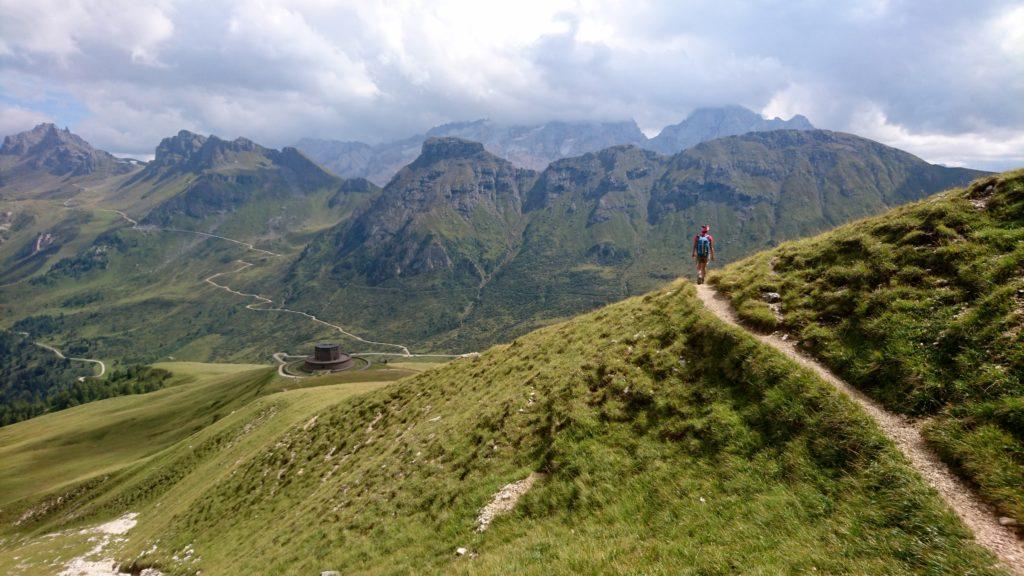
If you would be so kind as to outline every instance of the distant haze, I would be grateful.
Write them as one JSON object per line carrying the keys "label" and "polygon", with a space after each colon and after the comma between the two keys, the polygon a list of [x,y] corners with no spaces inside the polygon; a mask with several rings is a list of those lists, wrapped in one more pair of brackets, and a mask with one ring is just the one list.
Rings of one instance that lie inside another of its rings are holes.
{"label": "distant haze", "polygon": [[429,137],[452,136],[482,143],[487,150],[521,167],[542,170],[552,161],[620,145],[632,145],[671,155],[705,141],[756,131],[768,131],[782,129],[805,130],[814,128],[803,116],[797,115],[788,120],[776,119],[766,120],[756,113],[740,106],[697,109],[681,122],[665,127],[656,137],[648,139],[634,122],[550,122],[538,125],[509,126],[485,120],[447,124],[433,128],[426,133],[372,146],[362,142],[315,139],[301,139],[294,145],[312,158],[341,176],[366,178],[383,187],[399,169],[413,161],[419,154],[424,140]]}
{"label": "distant haze", "polygon": [[934,162],[988,169],[1024,167],[1024,6],[1019,2],[902,2],[895,0],[851,2],[783,3],[565,1],[475,2],[338,1],[136,2],[121,0],[0,0],[0,136],[25,130],[44,120],[66,125],[98,147],[119,154],[150,156],[160,139],[185,129],[232,138],[242,135],[269,146],[283,146],[305,137],[380,143],[417,134],[442,123],[487,118],[504,124],[534,124],[554,120],[616,122],[633,119],[649,137],[701,107],[739,104],[770,117],[803,114],[817,127],[851,132],[901,148]]}

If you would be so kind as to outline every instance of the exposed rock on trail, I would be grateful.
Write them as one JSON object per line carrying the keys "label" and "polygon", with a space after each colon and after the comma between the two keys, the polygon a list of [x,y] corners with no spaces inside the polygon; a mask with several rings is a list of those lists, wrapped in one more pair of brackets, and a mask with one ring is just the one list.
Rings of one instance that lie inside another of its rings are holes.
{"label": "exposed rock on trail", "polygon": [[[96,546],[87,553],[72,559],[57,576],[130,576],[129,573],[119,571],[118,562],[110,558],[105,558],[98,560],[93,559],[103,553],[109,545],[125,541],[122,536],[131,530],[137,523],[138,513],[131,512],[104,524],[91,528],[82,529],[78,533],[82,535],[94,535],[89,541],[97,541]],[[147,568],[138,573],[142,576],[162,576],[161,572],[152,568]]]}
{"label": "exposed rock on trail", "polygon": [[490,524],[497,515],[513,510],[518,501],[533,485],[538,479],[543,478],[542,474],[534,472],[523,479],[506,485],[494,495],[491,502],[479,511],[476,532],[483,532],[487,530]]}

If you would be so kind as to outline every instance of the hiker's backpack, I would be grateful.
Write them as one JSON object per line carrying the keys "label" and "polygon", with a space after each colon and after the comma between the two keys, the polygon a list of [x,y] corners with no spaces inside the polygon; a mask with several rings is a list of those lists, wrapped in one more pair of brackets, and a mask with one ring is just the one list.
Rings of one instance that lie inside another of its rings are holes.
{"label": "hiker's backpack", "polygon": [[701,235],[697,237],[697,253],[698,257],[703,258],[709,257],[711,249],[711,243],[710,236],[706,235]]}

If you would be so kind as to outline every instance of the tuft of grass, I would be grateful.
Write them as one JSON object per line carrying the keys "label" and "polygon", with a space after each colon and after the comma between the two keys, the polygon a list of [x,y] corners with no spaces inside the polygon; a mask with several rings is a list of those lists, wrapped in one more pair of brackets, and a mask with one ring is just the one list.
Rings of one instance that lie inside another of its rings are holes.
{"label": "tuft of grass", "polygon": [[782,327],[799,336],[805,347],[850,382],[899,413],[931,418],[923,433],[931,445],[1003,513],[1024,523],[1024,295],[1024,170],[981,179],[965,189],[952,190],[883,215],[857,222],[814,238],[788,243],[734,264],[710,278],[741,311],[758,302],[760,286],[778,286],[786,312]]}
{"label": "tuft of grass", "polygon": [[779,321],[774,311],[764,302],[752,300],[748,300],[743,302],[736,312],[742,321],[764,332],[772,332],[778,327]]}

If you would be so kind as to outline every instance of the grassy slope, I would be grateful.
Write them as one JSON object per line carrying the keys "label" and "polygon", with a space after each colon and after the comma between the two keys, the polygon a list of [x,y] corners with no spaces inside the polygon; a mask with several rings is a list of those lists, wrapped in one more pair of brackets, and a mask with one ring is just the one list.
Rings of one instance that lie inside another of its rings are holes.
{"label": "grassy slope", "polygon": [[[119,189],[120,177],[94,187],[71,191],[61,197],[30,200],[0,200],[0,212],[12,212],[16,228],[3,233],[0,245],[0,326],[9,327],[30,316],[36,319],[19,327],[74,354],[111,361],[152,361],[169,357],[203,361],[266,361],[274,351],[301,351],[319,339],[340,339],[347,348],[364,351],[366,347],[340,337],[337,332],[294,315],[254,312],[243,309],[251,300],[228,294],[201,282],[205,276],[238,268],[237,257],[257,265],[241,274],[223,276],[220,281],[250,292],[268,293],[263,281],[300,249],[316,231],[348,217],[374,196],[375,191],[324,189],[302,198],[254,201],[227,215],[220,214],[204,224],[186,219],[175,223],[184,228],[205,229],[219,224],[218,233],[254,241],[283,255],[271,258],[225,241],[199,237],[181,232],[128,230],[126,221],[106,207],[118,206],[139,220],[155,204],[187,187],[187,177],[168,181],[155,188],[137,185]],[[31,256],[31,247],[41,233],[51,233],[57,240],[52,248]],[[73,275],[46,273],[71,263],[78,269]],[[328,320],[341,321],[342,311],[330,310],[321,314]],[[2,287],[6,283],[29,279],[33,281]],[[66,196],[71,207],[61,205]]]}
{"label": "grassy slope", "polygon": [[229,370],[218,369],[209,365],[167,364],[175,373],[175,379],[166,389],[147,395],[122,397],[64,410],[0,429],[0,460],[3,470],[0,476],[0,506],[36,494],[45,493],[97,474],[103,474],[169,445],[205,426],[228,410],[259,393],[269,380],[264,374],[270,371],[268,367],[253,365],[225,365]]}
{"label": "grassy slope", "polygon": [[[261,279],[287,262],[287,258],[262,255],[223,240],[201,238],[185,233],[131,230],[113,214],[89,207],[79,207],[72,211],[60,211],[79,215],[90,223],[90,232],[78,235],[89,240],[80,250],[92,245],[101,247],[105,263],[74,274],[52,272],[35,280],[0,289],[0,325],[25,330],[71,354],[116,361],[153,361],[170,357],[203,361],[268,359],[273,352],[306,350],[318,339],[337,339],[348,349],[366,351],[366,345],[342,338],[336,331],[295,315],[245,310],[253,300],[229,294],[202,281],[210,275],[239,268],[238,258],[255,264],[243,273],[222,275],[217,281],[248,292],[267,292],[260,287]],[[323,316],[328,320],[344,321],[342,308],[336,308]],[[104,229],[115,228],[96,239]]]}
{"label": "grassy slope", "polygon": [[[500,573],[772,574],[800,572],[863,574],[957,573],[990,574],[989,557],[969,542],[965,532],[865,416],[826,385],[740,331],[728,328],[701,310],[691,287],[682,283],[657,294],[636,298],[540,331],[471,359],[464,359],[351,400],[315,399],[301,415],[278,419],[290,394],[327,392],[319,387],[266,397],[102,483],[68,494],[58,509],[19,529],[34,533],[138,511],[142,520],[118,554],[175,574],[315,573],[326,568],[371,575],[417,572]],[[547,473],[511,516],[498,519],[485,534],[474,533],[476,512],[499,487],[532,471]],[[63,539],[31,541],[11,532],[11,543],[0,549],[0,568],[14,565],[13,554],[40,560]],[[174,562],[172,555],[191,544],[197,562]],[[455,547],[467,546],[473,554],[457,557]]]}
{"label": "grassy slope", "polygon": [[376,382],[387,382],[419,371],[408,367],[355,372],[305,380],[286,380],[278,378],[271,367],[258,365],[172,362],[155,365],[173,372],[174,378],[164,389],[148,394],[108,399],[45,415],[0,429],[0,507],[38,495],[64,489],[77,483],[122,469],[131,464],[142,461],[185,438],[200,431],[257,399],[289,388],[340,383],[360,385],[360,389],[372,389]]}
{"label": "grassy slope", "polygon": [[[117,224],[119,217],[115,214],[100,212],[87,213],[70,208],[64,208],[59,202],[48,200],[0,201],[0,212],[11,212],[24,221],[16,230],[12,230],[7,239],[0,244],[0,284],[19,281],[44,272],[54,263],[63,258],[71,257],[87,248],[99,234]],[[39,253],[33,253],[36,240],[41,233],[51,233],[56,239],[55,244]]]}
{"label": "grassy slope", "polygon": [[[874,396],[894,411],[928,418],[923,431],[929,442],[947,461],[961,470],[1004,513],[1024,522],[1024,170],[980,180],[967,189],[951,191],[811,239],[789,243],[730,266],[711,280],[732,295],[733,303],[746,320],[765,329],[782,329],[797,335],[804,345],[850,382]],[[763,291],[781,292],[783,320],[778,321],[760,298]]]}

